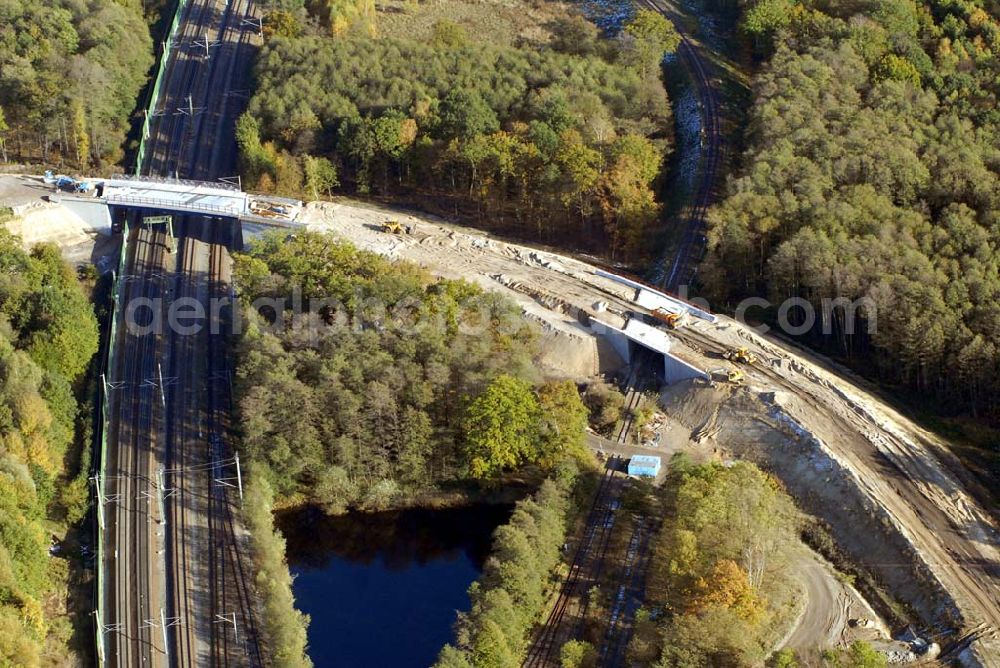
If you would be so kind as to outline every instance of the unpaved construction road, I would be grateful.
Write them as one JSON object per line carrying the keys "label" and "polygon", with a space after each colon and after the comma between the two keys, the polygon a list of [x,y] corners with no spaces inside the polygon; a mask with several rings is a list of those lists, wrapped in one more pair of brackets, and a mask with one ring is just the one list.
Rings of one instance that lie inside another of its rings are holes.
{"label": "unpaved construction road", "polygon": [[[848,478],[858,492],[863,508],[840,508],[854,517],[865,515],[897,531],[913,549],[912,559],[926,568],[913,575],[907,565],[895,563],[873,564],[904,600],[914,601],[924,614],[942,623],[951,615],[958,626],[987,625],[981,646],[993,646],[993,655],[984,665],[1000,665],[1000,654],[996,654],[996,633],[1000,626],[1000,556],[997,525],[953,472],[961,466],[941,441],[853,383],[731,322],[719,326],[695,325],[678,336],[693,348],[696,357],[720,353],[728,346],[746,345],[764,360],[749,376],[749,392],[785,392],[774,396],[771,414],[789,420],[789,427],[802,430],[806,441],[832,462],[833,468]],[[948,610],[947,598],[953,599],[956,610]],[[858,527],[874,524],[857,520]],[[889,553],[881,559],[901,557]]]}
{"label": "unpaved construction road", "polygon": [[[1000,668],[1000,530],[977,497],[974,485],[944,442],[868,392],[860,381],[826,367],[823,361],[758,334],[731,319],[721,318],[717,324],[695,319],[675,332],[673,353],[705,370],[722,366],[721,353],[728,348],[744,345],[760,357],[743,387],[711,392],[724,409],[717,440],[738,454],[761,462],[780,476],[805,509],[828,520],[839,543],[857,560],[876,572],[894,596],[910,604],[946,648],[964,633],[974,631],[956,650],[966,664]],[[508,294],[522,306],[526,315],[542,324],[545,335],[545,367],[576,377],[592,375],[605,365],[606,351],[581,321],[581,313],[595,313],[595,304],[602,301],[600,318],[608,322],[640,309],[633,301],[634,289],[595,274],[594,267],[574,259],[493,239],[478,233],[365,205],[342,203],[310,204],[302,220],[309,228],[334,232],[367,250],[420,263],[437,275],[465,279]],[[390,235],[377,230],[387,217],[416,225],[414,235]],[[720,408],[707,403],[703,410],[718,413]],[[726,429],[739,435],[725,440]]]}
{"label": "unpaved construction road", "polygon": [[[810,551],[804,549],[801,558],[793,567],[804,588],[805,604],[803,612],[780,646],[804,650],[812,650],[818,647],[836,647],[844,642],[850,620],[866,619],[877,620],[877,615],[856,591],[838,579],[832,567]],[[881,632],[887,635],[887,629],[878,629],[867,635],[875,638]]]}

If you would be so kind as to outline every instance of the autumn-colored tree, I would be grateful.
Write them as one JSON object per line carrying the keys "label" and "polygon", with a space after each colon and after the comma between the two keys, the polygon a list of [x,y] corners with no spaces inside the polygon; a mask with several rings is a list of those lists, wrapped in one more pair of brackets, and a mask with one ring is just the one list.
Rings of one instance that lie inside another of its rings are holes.
{"label": "autumn-colored tree", "polygon": [[722,559],[717,562],[706,577],[698,578],[688,602],[688,612],[697,613],[710,606],[721,606],[732,610],[745,620],[752,622],[756,622],[762,611],[762,606],[749,582],[746,572],[735,561],[728,559]]}
{"label": "autumn-colored tree", "polygon": [[433,27],[433,35],[431,41],[432,45],[440,49],[450,49],[462,47],[466,45],[468,41],[468,35],[464,27],[450,20],[444,19],[436,22]]}
{"label": "autumn-colored tree", "polygon": [[655,198],[652,183],[657,176],[663,159],[662,155],[650,141],[638,135],[628,134],[618,139],[612,150],[612,164],[602,177],[603,204],[606,223],[611,241],[611,254],[613,258],[620,249],[624,249],[628,257],[637,258],[649,246],[648,241],[651,235],[651,227],[659,219],[660,207]]}
{"label": "autumn-colored tree", "polygon": [[322,17],[334,37],[343,38],[353,34],[361,34],[370,37],[375,37],[377,33],[377,14],[374,0],[317,0],[311,4],[316,13]]}
{"label": "autumn-colored tree", "polygon": [[303,27],[297,16],[292,11],[276,9],[266,13],[263,19],[263,35],[265,40],[277,37],[295,38],[302,34]]}
{"label": "autumn-colored tree", "polygon": [[673,613],[664,631],[664,665],[715,665],[731,661],[752,663],[764,659],[766,625],[760,622],[785,613],[789,592],[785,582],[791,575],[786,566],[796,533],[797,514],[792,503],[771,478],[751,464],[741,462],[727,468],[717,464],[695,465],[681,456],[670,461],[666,519],[655,545],[646,588],[649,600],[666,606]]}
{"label": "autumn-colored tree", "polygon": [[80,4],[44,3],[31,0],[13,0],[4,12],[4,39],[0,41],[0,63],[4,73],[0,81],[0,105],[4,109],[6,123],[18,138],[19,158],[24,161],[51,162],[53,145],[58,144],[59,158],[71,161],[80,169],[88,168],[93,161],[110,164],[122,159],[122,149],[138,100],[139,91],[147,82],[149,69],[153,61],[152,42],[142,3],[95,0]]}
{"label": "autumn-colored tree", "polygon": [[[657,75],[643,78],[638,69],[624,65],[611,41],[597,36],[580,53],[567,48],[509,47],[483,44],[467,34],[464,46],[451,25],[442,22],[438,40],[385,39],[372,41],[353,35],[338,40],[310,36],[268,39],[257,67],[258,86],[248,111],[258,123],[257,141],[239,141],[247,184],[254,184],[268,172],[266,186],[281,188],[275,163],[284,151],[299,159],[306,155],[327,158],[336,166],[343,189],[414,201],[432,210],[471,217],[473,222],[552,243],[563,240],[604,251],[612,246],[620,259],[640,260],[636,251],[649,245],[630,241],[642,235],[658,212],[655,184],[633,163],[627,164],[617,140],[627,135],[645,140],[662,157],[670,143],[669,102]],[[580,23],[564,26],[568,33],[581,29]]]}
{"label": "autumn-colored tree", "polygon": [[915,66],[908,60],[895,54],[885,54],[874,69],[873,76],[878,80],[890,79],[900,81],[908,82],[914,86],[919,86],[921,82],[921,75]]}
{"label": "autumn-colored tree", "polygon": [[[23,250],[21,240],[0,227],[0,253],[6,279],[0,285],[0,313],[6,325],[0,335],[0,538],[0,665],[38,667],[43,644],[49,659],[61,664],[73,662],[56,643],[48,642],[49,624],[42,601],[67,583],[58,581],[58,569],[52,571],[47,553],[52,521],[65,516],[78,522],[85,507],[90,470],[88,457],[71,451],[80,408],[73,393],[73,382],[83,372],[97,348],[98,336],[95,315],[71,268],[63,260],[57,247],[41,243],[29,253]],[[67,462],[80,460],[79,469],[67,469]],[[83,488],[83,501],[74,496]]]}
{"label": "autumn-colored tree", "polygon": [[90,138],[88,132],[86,114],[82,101],[77,101],[72,108],[72,132],[76,155],[77,164],[82,168],[86,167],[90,156]]}
{"label": "autumn-colored tree", "polygon": [[579,131],[572,129],[564,132],[561,136],[554,160],[561,173],[559,192],[563,205],[568,209],[575,208],[581,216],[586,216],[590,213],[591,201],[590,195],[597,185],[600,178],[601,154],[587,145]]}

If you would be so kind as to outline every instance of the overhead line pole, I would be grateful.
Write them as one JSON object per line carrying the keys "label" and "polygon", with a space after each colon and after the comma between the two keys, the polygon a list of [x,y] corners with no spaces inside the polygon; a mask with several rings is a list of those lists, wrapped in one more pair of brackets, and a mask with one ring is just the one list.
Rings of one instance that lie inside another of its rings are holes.
{"label": "overhead line pole", "polygon": [[158,366],[159,386],[161,397],[161,404],[165,409],[165,400],[164,381],[162,371],[162,364],[158,361]]}
{"label": "overhead line pole", "polygon": [[160,612],[161,628],[164,648],[165,662],[168,667],[170,664],[170,658],[167,627],[165,609],[161,606]]}
{"label": "overhead line pole", "polygon": [[243,498],[243,491],[241,469],[239,455],[236,451],[235,458],[235,462],[237,475],[237,479],[241,504],[242,506]]}

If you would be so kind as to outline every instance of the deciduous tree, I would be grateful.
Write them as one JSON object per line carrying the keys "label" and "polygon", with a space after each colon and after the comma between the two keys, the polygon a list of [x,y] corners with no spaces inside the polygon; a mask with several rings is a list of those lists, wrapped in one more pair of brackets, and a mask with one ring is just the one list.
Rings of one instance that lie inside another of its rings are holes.
{"label": "deciduous tree", "polygon": [[538,455],[537,442],[539,409],[537,400],[530,387],[526,382],[504,374],[497,377],[470,404],[466,410],[463,426],[466,436],[466,456],[471,477],[483,479],[494,477],[525,462],[535,460]]}

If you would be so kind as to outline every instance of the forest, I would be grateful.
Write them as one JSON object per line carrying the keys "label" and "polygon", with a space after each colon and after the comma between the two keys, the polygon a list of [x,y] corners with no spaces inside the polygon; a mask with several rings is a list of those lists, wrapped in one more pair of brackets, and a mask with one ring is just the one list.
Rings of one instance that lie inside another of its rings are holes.
{"label": "forest", "polygon": [[[152,42],[141,2],[105,0],[10,0],[0,10],[0,154],[5,162],[15,161],[70,164],[82,169],[95,165],[99,167],[120,162],[124,155],[123,146],[139,92],[153,63]],[[149,3],[150,12],[160,3]]]}
{"label": "forest", "polygon": [[[573,383],[540,381],[532,361],[536,333],[513,303],[465,282],[434,280],[417,266],[388,260],[322,234],[306,233],[288,239],[276,233],[252,245],[247,253],[236,257],[234,276],[245,306],[247,325],[239,341],[236,377],[242,448],[267,479],[274,493],[284,504],[312,503],[333,514],[353,509],[378,510],[410,503],[420,492],[473,481],[473,487],[494,487],[504,475],[530,465],[544,472],[582,451],[587,412]],[[295,313],[292,292],[300,291],[303,310]]]}
{"label": "forest", "polygon": [[821,313],[823,299],[860,300],[853,328],[847,308],[835,307],[829,319],[817,318],[808,339],[888,382],[904,387],[934,411],[1000,417],[1000,136],[998,132],[1000,25],[980,1],[960,0],[835,2],[755,0],[744,6],[743,25],[764,61],[754,81],[747,150],[720,203],[710,211],[709,251],[700,274],[705,289],[721,307],[749,295],[767,295],[777,303],[790,296],[805,299]]}
{"label": "forest", "polygon": [[404,201],[487,228],[535,240],[596,249],[612,257],[635,261],[644,256],[661,208],[655,185],[673,136],[669,105],[657,67],[664,52],[675,49],[679,39],[670,22],[654,12],[639,12],[616,40],[601,38],[596,27],[575,13],[559,19],[545,43],[492,44],[454,22],[438,21],[431,38],[373,37],[365,30],[348,30],[333,40],[314,24],[291,11],[277,10],[269,15],[270,36],[255,64],[255,92],[237,130],[245,182],[258,189],[313,198],[338,191]]}
{"label": "forest", "polygon": [[650,606],[663,606],[667,616],[662,626],[661,666],[725,665],[730,666],[757,665],[769,655],[774,643],[790,622],[791,601],[798,593],[788,575],[797,534],[798,514],[790,497],[781,488],[778,482],[749,463],[739,462],[729,468],[717,463],[695,465],[682,454],[671,459],[667,481],[663,487],[665,499],[665,518],[654,548],[647,578],[647,601]]}
{"label": "forest", "polygon": [[54,246],[38,245],[29,253],[22,250],[20,239],[0,229],[0,311],[5,325],[0,330],[0,665],[15,666],[65,665],[67,644],[73,628],[65,617],[54,618],[45,607],[45,597],[66,584],[67,560],[48,556],[53,521],[79,522],[88,504],[88,467],[74,444],[78,418],[85,420],[86,411],[77,405],[74,389],[99,345],[95,314],[72,269],[65,264]]}

